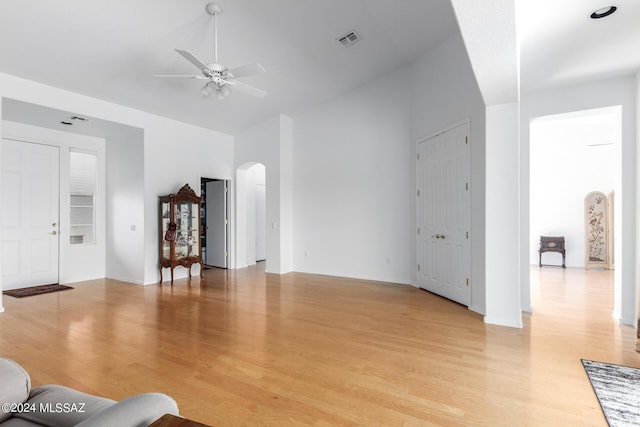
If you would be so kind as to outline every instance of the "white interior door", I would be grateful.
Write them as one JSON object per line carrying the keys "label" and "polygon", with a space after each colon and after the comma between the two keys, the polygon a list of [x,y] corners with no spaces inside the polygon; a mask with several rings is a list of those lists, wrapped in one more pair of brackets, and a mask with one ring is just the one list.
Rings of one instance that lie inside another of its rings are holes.
{"label": "white interior door", "polygon": [[59,147],[2,139],[2,164],[1,188],[2,266],[2,289],[10,289],[47,284],[58,283],[59,219]]}
{"label": "white interior door", "polygon": [[227,268],[227,189],[226,181],[209,181],[205,183],[206,205],[206,258],[205,263],[212,266],[223,268]]}
{"label": "white interior door", "polygon": [[468,122],[418,143],[417,183],[418,267],[418,284],[422,288],[467,306],[470,304],[470,251],[469,228],[470,211],[469,192],[469,173]]}

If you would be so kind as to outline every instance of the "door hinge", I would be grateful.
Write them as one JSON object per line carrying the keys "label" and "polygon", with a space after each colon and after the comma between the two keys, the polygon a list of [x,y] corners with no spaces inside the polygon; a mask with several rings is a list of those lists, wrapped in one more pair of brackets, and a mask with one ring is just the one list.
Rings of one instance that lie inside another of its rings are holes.
{"label": "door hinge", "polygon": [[467,230],[466,235],[466,239],[469,239],[469,233]]}
{"label": "door hinge", "polygon": [[465,136],[465,144],[468,144],[468,136]]}
{"label": "door hinge", "polygon": [[466,285],[468,288],[469,284],[469,278],[466,278]]}
{"label": "door hinge", "polygon": [[467,181],[465,184],[465,188],[468,192],[469,188],[469,184]]}
{"label": "door hinge", "polygon": [[420,233],[420,229],[418,226],[417,231],[418,236]]}
{"label": "door hinge", "polygon": [[420,155],[421,154],[417,153],[417,160],[420,160]]}
{"label": "door hinge", "polygon": [[420,272],[421,271],[421,267],[419,263],[418,265],[418,271]]}
{"label": "door hinge", "polygon": [[228,221],[229,220],[225,219],[225,225],[228,225]]}
{"label": "door hinge", "polygon": [[418,188],[417,193],[418,198],[420,195],[420,191]]}

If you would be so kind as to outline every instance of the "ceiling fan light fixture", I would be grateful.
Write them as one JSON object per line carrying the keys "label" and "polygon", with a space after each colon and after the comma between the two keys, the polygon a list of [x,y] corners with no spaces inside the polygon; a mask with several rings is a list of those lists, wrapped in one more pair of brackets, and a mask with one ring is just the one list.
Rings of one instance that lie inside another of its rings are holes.
{"label": "ceiling fan light fixture", "polygon": [[205,98],[212,94],[215,89],[211,83],[206,83],[201,89],[201,93]]}
{"label": "ceiling fan light fixture", "polygon": [[616,6],[608,6],[599,9],[593,12],[590,16],[591,19],[600,19],[609,16],[615,12],[616,12],[617,8]]}
{"label": "ceiling fan light fixture", "polygon": [[198,68],[200,74],[160,74],[154,75],[154,77],[167,78],[185,78],[209,81],[200,90],[203,98],[207,98],[215,92],[216,98],[221,100],[231,94],[232,90],[231,85],[234,85],[240,91],[261,98],[266,95],[266,91],[254,87],[248,84],[235,79],[265,72],[264,67],[258,63],[253,63],[230,69],[218,62],[218,58],[217,15],[222,14],[222,7],[216,3],[208,3],[206,6],[206,12],[212,16],[214,35],[214,61],[210,63],[205,63],[190,51],[179,49],[174,50],[193,65]]}

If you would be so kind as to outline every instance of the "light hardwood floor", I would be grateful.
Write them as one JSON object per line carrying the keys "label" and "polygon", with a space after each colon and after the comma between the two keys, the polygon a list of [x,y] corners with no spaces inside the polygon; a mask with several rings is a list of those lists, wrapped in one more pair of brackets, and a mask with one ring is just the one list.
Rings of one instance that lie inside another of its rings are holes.
{"label": "light hardwood floor", "polygon": [[0,314],[0,355],[15,359],[30,372],[34,385],[57,383],[115,399],[146,391],[161,391],[175,397],[184,416],[216,426],[251,425],[286,426],[290,425],[343,426],[450,425],[531,426],[607,425],[579,360],[583,358],[640,367],[640,357],[635,351],[635,329],[617,324],[612,318],[612,272],[532,267],[532,295],[534,314],[524,316],[524,329],[514,329],[483,324],[482,317],[456,304],[413,287],[305,274],[265,275],[260,265],[239,271],[207,270],[204,279],[177,280],[172,288],[168,284],[143,287],[110,280],[99,280],[75,284],[75,290],[21,299],[4,296],[5,313]]}

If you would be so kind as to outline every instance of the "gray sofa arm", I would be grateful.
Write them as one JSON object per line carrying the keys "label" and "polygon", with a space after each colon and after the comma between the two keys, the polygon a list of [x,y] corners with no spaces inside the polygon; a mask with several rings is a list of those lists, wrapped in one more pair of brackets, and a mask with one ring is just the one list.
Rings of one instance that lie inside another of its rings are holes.
{"label": "gray sofa arm", "polygon": [[165,414],[169,414],[178,415],[178,409],[176,401],[167,395],[160,393],[144,393],[127,398],[120,401],[78,424],[74,427],[146,427]]}
{"label": "gray sofa arm", "polygon": [[[29,375],[22,367],[12,360],[0,357],[0,404],[19,404],[25,402],[29,395],[31,387],[31,383]],[[0,411],[0,423],[11,417],[12,414],[7,411]]]}

